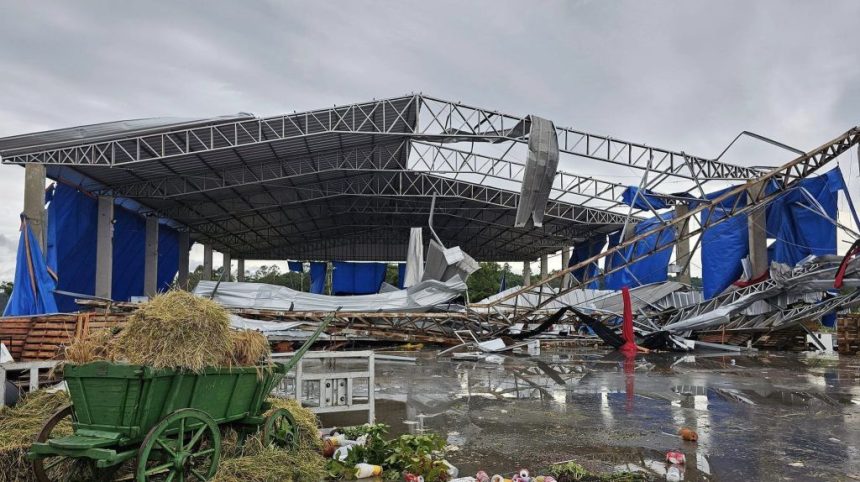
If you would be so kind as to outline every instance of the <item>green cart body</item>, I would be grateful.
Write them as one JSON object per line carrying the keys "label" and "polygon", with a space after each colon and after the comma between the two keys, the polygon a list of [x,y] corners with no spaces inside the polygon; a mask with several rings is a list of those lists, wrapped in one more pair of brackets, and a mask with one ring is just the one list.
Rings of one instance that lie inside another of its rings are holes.
{"label": "green cart body", "polygon": [[[220,455],[220,425],[231,424],[241,435],[262,430],[264,443],[274,443],[286,448],[294,448],[298,438],[297,428],[290,413],[283,409],[272,409],[266,401],[269,394],[317,339],[328,324],[327,319],[288,362],[256,367],[211,367],[197,373],[173,369],[156,369],[146,366],[119,364],[101,361],[80,365],[65,365],[63,372],[72,404],[52,416],[45,424],[29,452],[37,479],[43,481],[53,480],[45,466],[46,459],[89,459],[97,470],[115,467],[131,459],[138,458],[135,481],[146,482],[167,471],[171,473],[165,480],[209,479],[216,471]],[[73,435],[53,438],[50,434],[61,419],[72,418]],[[209,472],[196,472],[191,463],[198,456],[213,459]],[[206,436],[208,445],[195,452],[197,444]]]}
{"label": "green cart body", "polygon": [[[270,369],[252,367],[208,368],[200,373],[190,373],[169,369],[154,369],[144,366],[114,364],[106,362],[95,362],[83,365],[67,365],[63,370],[72,403],[74,435],[49,440],[45,443],[34,443],[30,451],[34,455],[61,455],[93,458],[100,467],[114,465],[135,456],[138,447],[150,430],[168,415],[179,409],[196,409],[208,414],[218,425],[233,422],[250,425],[259,425],[263,422],[264,403],[267,396],[285,374],[288,367],[277,363]],[[123,451],[124,446],[132,449]]]}

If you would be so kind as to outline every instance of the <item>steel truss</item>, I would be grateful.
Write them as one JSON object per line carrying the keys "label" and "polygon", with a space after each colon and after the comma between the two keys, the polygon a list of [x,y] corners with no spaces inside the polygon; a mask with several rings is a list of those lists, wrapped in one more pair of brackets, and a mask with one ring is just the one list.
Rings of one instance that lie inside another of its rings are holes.
{"label": "steel truss", "polygon": [[[658,239],[665,230],[676,230],[676,241],[682,241],[701,234],[705,229],[715,226],[729,218],[761,208],[797,183],[860,142],[860,128],[855,127],[833,140],[767,173],[729,190],[707,203],[701,203],[685,214],[619,244],[578,264],[562,270],[530,286],[517,291],[486,305],[473,305],[472,309],[489,308],[528,292],[538,290],[539,302],[530,310],[539,310],[562,295],[619,270],[635,262],[653,254],[673,247],[675,243],[644,249],[642,255],[629,258],[626,263],[574,282],[572,287],[561,290],[556,294],[544,293],[542,287],[559,278],[578,269],[582,269],[616,253],[621,253],[629,248],[633,252],[638,252],[637,247],[653,236]],[[722,212],[722,217],[714,220],[710,215],[714,210],[710,210],[707,218],[701,220],[697,229],[688,229],[691,220],[713,205],[727,206]],[[772,181],[779,182],[780,189],[768,194],[763,187]]]}

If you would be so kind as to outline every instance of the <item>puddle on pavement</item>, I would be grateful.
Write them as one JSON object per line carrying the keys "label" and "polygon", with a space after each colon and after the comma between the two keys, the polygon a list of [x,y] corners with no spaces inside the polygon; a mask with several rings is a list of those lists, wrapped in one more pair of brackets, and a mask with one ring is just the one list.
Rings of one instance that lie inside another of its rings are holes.
{"label": "puddle on pavement", "polygon": [[[684,480],[805,480],[830,480],[860,475],[860,431],[855,429],[860,411],[860,362],[856,359],[810,358],[802,354],[710,355],[678,355],[658,354],[637,357],[631,364],[614,352],[565,350],[544,351],[539,358],[505,357],[502,363],[469,362],[435,358],[435,352],[422,352],[416,364],[376,362],[377,420],[391,425],[392,435],[434,430],[460,448],[450,458],[464,476],[480,470],[508,473],[525,466],[534,472],[557,462],[574,460],[595,471],[642,470],[662,480],[667,466],[663,462],[667,450],[679,448],[687,457]],[[364,414],[323,417],[326,427],[366,422]],[[690,427],[699,433],[699,444],[682,441],[676,434],[679,427]]]}

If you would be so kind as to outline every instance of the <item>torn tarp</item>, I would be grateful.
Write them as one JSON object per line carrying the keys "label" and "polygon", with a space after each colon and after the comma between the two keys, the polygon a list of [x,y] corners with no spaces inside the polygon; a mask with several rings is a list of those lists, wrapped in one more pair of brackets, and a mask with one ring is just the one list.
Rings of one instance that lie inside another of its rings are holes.
{"label": "torn tarp", "polygon": [[387,263],[359,263],[355,262],[333,261],[332,284],[332,293],[335,295],[347,295],[370,294],[378,293],[386,275],[387,267]]}
{"label": "torn tarp", "polygon": [[327,262],[310,262],[310,289],[311,293],[320,294],[324,292],[326,282],[327,266]]}
{"label": "torn tarp", "polygon": [[622,201],[629,206],[639,209],[647,209],[658,210],[667,208],[669,206],[664,199],[658,195],[647,189],[640,189],[636,186],[629,186],[622,192]]}
{"label": "torn tarp", "polygon": [[22,215],[21,230],[14,281],[14,288],[5,308],[3,316],[35,315],[58,312],[53,291],[56,287],[56,280],[49,271],[37,239],[31,229],[30,224],[26,217]]}
{"label": "torn tarp", "polygon": [[404,290],[367,295],[343,296],[331,296],[297,291],[281,286],[258,283],[228,282],[200,281],[194,291],[195,295],[209,297],[217,286],[217,290],[213,299],[228,308],[258,309],[286,311],[300,311],[331,312],[339,309],[344,312],[421,312],[430,310],[436,305],[448,302],[462,295],[466,289],[466,284],[456,276],[446,282],[432,280],[424,281]]}
{"label": "torn tarp", "polygon": [[[602,234],[582,242],[574,244],[570,259],[568,263],[568,267],[574,266],[599,254],[607,244],[607,236]],[[592,279],[598,274],[599,268],[596,260],[585,267],[576,269],[571,272],[572,277],[580,282],[588,279]],[[588,283],[584,288],[595,289],[599,289],[599,284],[596,280]]]}
{"label": "torn tarp", "polygon": [[[675,239],[675,231],[671,229],[665,229],[660,232],[651,235],[639,242],[607,257],[605,263],[606,272],[620,265],[624,267],[606,276],[604,280],[606,289],[616,290],[626,287],[634,287],[668,280],[668,265]],[[674,215],[673,211],[656,217],[647,219],[637,224],[634,229],[634,236],[638,236],[654,229],[663,223],[671,220]],[[615,246],[621,242],[621,231],[609,235],[610,247]],[[639,260],[628,264],[628,261],[642,256]]]}
{"label": "torn tarp", "polygon": [[535,116],[529,116],[531,121],[528,142],[528,152],[520,196],[515,219],[515,227],[524,227],[531,218],[535,227],[541,227],[546,206],[556,173],[559,160],[559,150],[555,127],[551,121]]}

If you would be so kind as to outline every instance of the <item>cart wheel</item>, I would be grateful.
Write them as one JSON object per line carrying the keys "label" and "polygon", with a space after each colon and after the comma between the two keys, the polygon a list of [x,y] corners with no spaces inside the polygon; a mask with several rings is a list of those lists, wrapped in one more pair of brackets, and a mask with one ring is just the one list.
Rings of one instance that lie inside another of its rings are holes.
{"label": "cart wheel", "polygon": [[[51,482],[56,480],[60,480],[60,476],[54,474],[54,472],[63,472],[62,467],[74,460],[64,456],[49,456],[35,459],[32,462],[34,475],[39,482]],[[71,421],[75,421],[74,411],[71,404],[62,407],[49,417],[36,437],[35,441],[43,443],[47,441],[50,437],[51,433],[58,424],[66,418],[70,418]]]}
{"label": "cart wheel", "polygon": [[298,428],[293,417],[289,411],[285,409],[275,409],[271,414],[266,417],[263,427],[263,441],[265,445],[273,444],[278,447],[290,450],[295,450],[298,445]]}
{"label": "cart wheel", "polygon": [[161,480],[165,482],[206,481],[213,477],[218,467],[221,449],[221,440],[219,427],[209,415],[197,409],[180,409],[168,415],[149,431],[139,450],[136,474],[137,482],[146,482]]}

